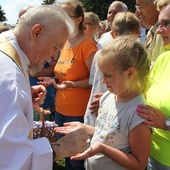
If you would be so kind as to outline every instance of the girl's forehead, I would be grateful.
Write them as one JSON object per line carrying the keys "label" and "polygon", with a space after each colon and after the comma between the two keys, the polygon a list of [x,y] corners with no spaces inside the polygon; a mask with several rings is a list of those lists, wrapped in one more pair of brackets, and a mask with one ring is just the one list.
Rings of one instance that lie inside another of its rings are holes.
{"label": "girl's forehead", "polygon": [[112,70],[116,68],[116,64],[114,62],[110,62],[105,60],[106,61],[101,61],[99,64],[99,66],[103,68],[104,69],[108,70]]}

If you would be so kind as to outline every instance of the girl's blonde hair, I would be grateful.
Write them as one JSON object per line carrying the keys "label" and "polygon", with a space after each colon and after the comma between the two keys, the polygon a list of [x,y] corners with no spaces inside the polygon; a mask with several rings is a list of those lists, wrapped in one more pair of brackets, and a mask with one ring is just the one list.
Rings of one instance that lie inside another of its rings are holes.
{"label": "girl's blonde hair", "polygon": [[140,33],[140,23],[139,19],[135,16],[136,15],[130,12],[120,12],[116,14],[113,22],[112,23],[112,31],[113,29],[116,36],[122,35],[126,35]]}
{"label": "girl's blonde hair", "polygon": [[148,77],[150,69],[149,60],[148,60],[146,51],[141,42],[135,38],[128,36],[124,36],[126,37],[120,37],[116,39],[112,42],[103,48],[100,53],[98,62],[99,68],[104,67],[108,69],[115,68],[119,69],[122,72],[124,72],[130,68],[135,68],[136,72],[133,78],[128,85],[132,89],[136,89],[140,90],[140,93],[144,92],[147,90],[148,82]]}

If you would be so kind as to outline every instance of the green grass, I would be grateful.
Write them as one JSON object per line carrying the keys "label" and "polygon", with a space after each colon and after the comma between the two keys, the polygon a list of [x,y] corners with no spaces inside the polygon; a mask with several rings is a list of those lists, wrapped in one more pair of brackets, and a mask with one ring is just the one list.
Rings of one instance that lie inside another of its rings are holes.
{"label": "green grass", "polygon": [[65,160],[63,158],[62,160],[56,161],[57,162],[53,164],[53,170],[65,170],[66,169],[65,166]]}

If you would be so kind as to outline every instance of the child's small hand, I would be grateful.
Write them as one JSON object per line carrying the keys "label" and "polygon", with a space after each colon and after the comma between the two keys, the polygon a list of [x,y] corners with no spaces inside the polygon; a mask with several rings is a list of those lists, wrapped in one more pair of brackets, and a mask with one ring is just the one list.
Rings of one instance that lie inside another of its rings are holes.
{"label": "child's small hand", "polygon": [[75,131],[79,129],[84,129],[84,127],[82,123],[78,122],[67,122],[69,123],[64,123],[64,126],[61,127],[57,127],[53,130],[55,130],[55,132],[62,134],[67,134],[71,132]]}
{"label": "child's small hand", "polygon": [[77,160],[88,159],[86,158],[91,157],[98,153],[102,153],[102,148],[104,147],[101,147],[105,145],[101,144],[103,143],[97,142],[95,143],[88,148],[88,149],[81,153],[75,155],[71,157],[71,160]]}

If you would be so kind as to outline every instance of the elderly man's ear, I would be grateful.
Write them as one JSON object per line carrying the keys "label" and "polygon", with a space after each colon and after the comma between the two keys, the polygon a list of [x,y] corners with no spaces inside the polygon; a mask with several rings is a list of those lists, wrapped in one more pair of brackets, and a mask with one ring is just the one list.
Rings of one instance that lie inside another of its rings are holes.
{"label": "elderly man's ear", "polygon": [[43,34],[44,30],[43,26],[41,24],[37,24],[35,25],[34,25],[31,31],[31,38],[32,40],[36,40],[38,38]]}

